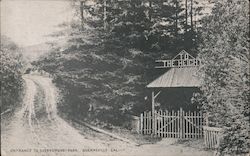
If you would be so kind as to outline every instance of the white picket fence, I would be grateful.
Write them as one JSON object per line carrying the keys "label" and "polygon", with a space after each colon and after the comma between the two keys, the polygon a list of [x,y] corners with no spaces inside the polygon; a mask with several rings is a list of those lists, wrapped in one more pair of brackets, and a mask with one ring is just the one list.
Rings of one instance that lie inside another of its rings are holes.
{"label": "white picket fence", "polygon": [[203,137],[203,128],[204,122],[202,113],[198,112],[186,112],[181,109],[176,112],[177,111],[170,111],[172,112],[165,111],[159,110],[161,111],[155,111],[153,115],[151,111],[150,111],[142,113],[140,117],[140,133],[143,134],[149,134],[154,135],[159,137],[176,138],[199,138]]}
{"label": "white picket fence", "polygon": [[149,135],[166,138],[177,138],[184,139],[189,138],[194,139],[203,138],[204,140],[205,148],[210,149],[217,149],[219,145],[220,141],[220,137],[222,130],[221,128],[212,127],[208,127],[208,120],[205,114],[204,115],[200,112],[189,112],[191,111],[186,112],[181,109],[177,111],[155,111],[154,114],[150,111],[146,111],[141,113],[139,121],[139,134]]}
{"label": "white picket fence", "polygon": [[219,147],[220,139],[221,134],[222,130],[221,128],[211,127],[205,126],[203,127],[204,135],[204,139],[205,147],[209,149],[217,149]]}

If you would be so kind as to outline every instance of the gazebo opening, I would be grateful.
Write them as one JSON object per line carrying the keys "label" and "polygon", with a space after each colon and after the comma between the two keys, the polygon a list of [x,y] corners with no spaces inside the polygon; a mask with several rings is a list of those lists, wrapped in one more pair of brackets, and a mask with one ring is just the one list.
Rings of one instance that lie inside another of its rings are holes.
{"label": "gazebo opening", "polygon": [[189,87],[185,88],[162,88],[160,93],[155,100],[155,110],[172,110],[177,111],[181,108],[186,111],[199,111],[199,107],[197,104],[193,104],[191,101],[193,94],[199,92],[199,89],[194,87]]}

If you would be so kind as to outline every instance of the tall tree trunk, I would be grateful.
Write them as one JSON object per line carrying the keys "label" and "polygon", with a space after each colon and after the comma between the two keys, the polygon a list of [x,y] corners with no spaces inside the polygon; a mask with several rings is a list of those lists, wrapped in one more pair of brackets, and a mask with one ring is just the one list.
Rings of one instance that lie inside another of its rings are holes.
{"label": "tall tree trunk", "polygon": [[197,13],[195,9],[193,12],[193,19],[194,23],[193,21],[194,25],[194,29],[196,32],[197,26]]}
{"label": "tall tree trunk", "polygon": [[194,27],[193,25],[194,29],[193,29],[195,33],[194,40],[195,38],[195,44],[197,41],[197,37],[196,33],[198,32],[197,27],[197,13],[198,12],[194,11]]}
{"label": "tall tree trunk", "polygon": [[194,43],[195,35],[194,31],[193,18],[193,0],[189,1],[191,2],[190,14],[191,22],[191,42],[194,46],[195,42]]}
{"label": "tall tree trunk", "polygon": [[188,0],[185,0],[185,33],[187,33],[188,23]]}
{"label": "tall tree trunk", "polygon": [[178,32],[178,9],[177,11],[178,7],[178,0],[175,0],[175,18],[176,16],[175,23],[175,34],[177,38]]}
{"label": "tall tree trunk", "polygon": [[104,16],[103,20],[104,24],[103,22],[104,26],[104,30],[108,29],[107,28],[107,0],[104,0]]}
{"label": "tall tree trunk", "polygon": [[152,21],[152,0],[149,0],[149,20]]}
{"label": "tall tree trunk", "polygon": [[193,32],[194,29],[192,28],[194,27],[193,24],[193,0],[190,1],[191,3],[190,15],[191,21],[191,31]]}
{"label": "tall tree trunk", "polygon": [[81,1],[80,4],[80,9],[81,21],[81,25],[83,29],[84,20],[83,13],[83,1]]}

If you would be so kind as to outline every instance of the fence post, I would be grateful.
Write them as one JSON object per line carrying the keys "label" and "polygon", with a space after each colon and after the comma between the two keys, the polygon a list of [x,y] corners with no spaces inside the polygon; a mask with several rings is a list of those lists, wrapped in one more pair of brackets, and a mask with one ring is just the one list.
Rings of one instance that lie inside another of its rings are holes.
{"label": "fence post", "polygon": [[[172,134],[172,138],[174,138],[174,110],[173,109],[171,114],[171,121],[172,123],[170,125],[171,126],[171,134]],[[172,121],[173,121],[173,122]]]}
{"label": "fence post", "polygon": [[166,125],[168,125],[164,127],[166,127],[166,134],[168,139],[170,137],[170,133],[168,132],[170,132],[168,123],[170,122],[169,115],[170,117],[170,114],[168,110],[166,110]]}
{"label": "fence post", "polygon": [[180,111],[178,109],[177,114],[177,126],[178,124],[177,129],[177,135],[179,139],[180,137]]}
{"label": "fence post", "polygon": [[141,135],[143,132],[143,113],[141,113],[140,116],[140,131],[139,129]]}
{"label": "fence post", "polygon": [[149,115],[149,133],[152,134],[152,120],[151,122],[152,116],[152,112],[150,110]]}
{"label": "fence post", "polygon": [[181,107],[180,109],[180,117],[179,115],[180,121],[180,138],[183,138],[183,111]]}
{"label": "fence post", "polygon": [[146,134],[146,119],[147,121],[146,116],[146,111],[144,111],[143,116],[143,134]]}
{"label": "fence post", "polygon": [[164,111],[163,114],[163,130],[164,132],[163,137],[166,137],[166,111]]}
{"label": "fence post", "polygon": [[163,122],[163,113],[161,109],[160,112],[160,116],[161,114],[160,118],[161,124],[160,123],[161,127],[160,125],[160,131],[161,135],[159,136],[163,137],[163,125],[164,127]]}
{"label": "fence post", "polygon": [[146,112],[145,117],[146,121],[145,124],[146,130],[146,134],[148,134],[148,112]]}
{"label": "fence post", "polygon": [[154,134],[156,137],[157,131],[157,117],[158,113],[155,109],[154,114]]}
{"label": "fence post", "polygon": [[152,96],[151,94],[152,98],[152,126],[153,124],[152,129],[153,134],[155,134],[155,130],[156,132],[155,127],[155,121],[156,123],[155,118],[155,97],[154,99],[155,94],[154,96],[154,91],[152,91]]}

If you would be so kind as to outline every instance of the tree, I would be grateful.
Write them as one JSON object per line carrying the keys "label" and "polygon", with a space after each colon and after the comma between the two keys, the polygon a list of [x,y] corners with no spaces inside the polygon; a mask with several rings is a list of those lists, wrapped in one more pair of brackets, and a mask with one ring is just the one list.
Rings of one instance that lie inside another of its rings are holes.
{"label": "tree", "polygon": [[[5,111],[6,109],[11,108],[19,102],[20,102],[20,98],[23,86],[23,81],[21,76],[23,64],[23,60],[21,55],[19,52],[20,50],[17,45],[8,38],[5,36],[1,36],[1,47],[0,54],[1,58],[0,71],[0,76],[1,88],[0,101],[1,111]],[[16,97],[17,98],[12,98],[12,97]]]}
{"label": "tree", "polygon": [[73,115],[86,116],[90,104],[94,106],[95,112],[94,116],[99,119],[108,119],[112,123],[116,120],[121,120],[121,115],[130,114],[136,112],[135,106],[143,105],[144,89],[145,85],[157,75],[153,72],[154,60],[164,54],[168,56],[176,54],[177,48],[182,49],[183,37],[182,31],[184,18],[182,5],[179,0],[173,0],[169,1],[165,0],[158,1],[154,0],[147,1],[141,0],[98,0],[94,1],[90,0],[83,0],[79,6],[79,1],[74,5],[78,18],[70,23],[60,25],[66,28],[58,34],[54,34],[55,38],[61,35],[67,40],[63,45],[56,46],[51,54],[42,58],[34,64],[46,71],[55,75],[55,80],[64,95],[65,102],[62,106],[64,111],[68,111]]}
{"label": "tree", "polygon": [[205,112],[209,113],[210,126],[222,127],[224,131],[219,150],[222,155],[226,154],[232,154],[234,155],[248,152],[249,146],[249,137],[248,133],[249,123],[249,79],[249,34],[248,13],[249,9],[248,1],[236,0],[235,1],[229,0],[216,1],[212,11],[212,15],[206,18],[203,24],[202,44],[199,49],[199,56],[204,64],[201,69],[201,76],[204,82],[201,88],[203,94],[200,98]]}
{"label": "tree", "polygon": [[185,33],[187,33],[188,25],[188,0],[185,0]]}
{"label": "tree", "polygon": [[[133,113],[131,110],[134,105],[139,104],[143,104],[143,92],[141,91],[145,85],[143,78],[145,70],[143,65],[141,62],[148,58],[139,50],[130,48],[123,45],[120,39],[116,41],[109,38],[109,34],[108,30],[111,24],[109,20],[109,16],[107,16],[107,20],[108,25],[106,31],[103,31],[103,19],[97,17],[102,17],[102,15],[94,13],[101,11],[96,6],[97,4],[88,7],[97,9],[96,12],[86,13],[89,16],[93,15],[95,17],[85,17],[83,28],[79,19],[68,24],[64,24],[66,29],[58,34],[52,34],[56,37],[63,35],[67,42],[63,44],[63,49],[61,45],[55,47],[49,55],[43,57],[38,61],[32,64],[54,75],[54,80],[64,96],[64,103],[59,105],[59,109],[64,112],[69,113],[71,117],[86,118],[90,107],[94,109],[91,115],[92,118],[114,124],[122,124],[121,120],[124,120],[125,112]],[[107,15],[109,10],[109,4],[107,1]]]}

